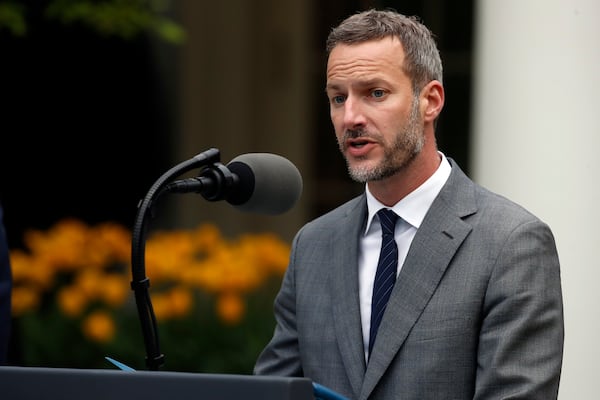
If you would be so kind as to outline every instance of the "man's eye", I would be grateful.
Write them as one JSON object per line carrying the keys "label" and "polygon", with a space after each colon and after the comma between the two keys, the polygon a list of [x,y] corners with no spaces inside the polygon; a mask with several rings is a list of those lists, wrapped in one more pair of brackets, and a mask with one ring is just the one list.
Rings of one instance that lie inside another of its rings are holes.
{"label": "man's eye", "polygon": [[339,95],[332,97],[332,102],[335,104],[342,104],[345,100],[346,97],[342,95]]}
{"label": "man's eye", "polygon": [[371,92],[372,97],[379,98],[383,97],[385,95],[385,91],[381,89],[376,89]]}

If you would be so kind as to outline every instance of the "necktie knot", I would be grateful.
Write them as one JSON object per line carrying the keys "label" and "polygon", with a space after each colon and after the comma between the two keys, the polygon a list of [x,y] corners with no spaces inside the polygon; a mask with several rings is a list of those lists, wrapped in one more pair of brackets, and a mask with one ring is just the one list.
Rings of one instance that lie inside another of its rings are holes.
{"label": "necktie knot", "polygon": [[380,222],[382,229],[383,235],[394,234],[396,222],[399,216],[393,211],[389,209],[383,208],[377,212]]}

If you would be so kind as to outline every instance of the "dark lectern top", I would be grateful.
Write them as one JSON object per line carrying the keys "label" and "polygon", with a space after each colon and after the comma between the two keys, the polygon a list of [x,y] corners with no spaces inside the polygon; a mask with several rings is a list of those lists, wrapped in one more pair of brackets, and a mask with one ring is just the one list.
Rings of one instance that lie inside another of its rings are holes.
{"label": "dark lectern top", "polygon": [[241,400],[245,399],[276,400],[314,400],[312,381],[307,378],[294,378],[242,375],[210,374],[158,371],[139,371],[131,372],[116,370],[22,367],[1,366],[0,371],[0,398],[7,400],[118,400],[125,399],[156,400],[160,399],[171,400]]}

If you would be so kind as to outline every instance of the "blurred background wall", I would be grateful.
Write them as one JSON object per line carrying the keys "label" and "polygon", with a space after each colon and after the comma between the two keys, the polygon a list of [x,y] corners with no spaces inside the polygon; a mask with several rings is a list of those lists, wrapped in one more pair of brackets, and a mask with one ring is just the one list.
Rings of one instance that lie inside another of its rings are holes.
{"label": "blurred background wall", "polygon": [[446,105],[437,130],[439,147],[475,179],[518,200],[553,226],[563,264],[567,334],[561,398],[593,399],[598,389],[593,364],[600,356],[597,343],[600,313],[587,311],[600,303],[594,284],[599,265],[592,253],[599,236],[593,228],[598,221],[595,149],[599,143],[593,96],[600,88],[594,69],[599,60],[598,28],[599,6],[591,0],[517,1],[458,0],[451,3],[440,0],[214,1],[169,0],[157,13],[181,26],[186,39],[172,42],[149,28],[134,34],[117,34],[89,24],[47,18],[45,1],[21,1],[29,20],[27,33],[22,35],[0,26],[0,133],[0,195],[10,247],[20,247],[25,229],[42,229],[67,216],[93,223],[109,220],[132,226],[137,204],[154,182],[171,167],[207,149],[219,148],[224,164],[241,153],[274,152],[291,160],[302,173],[305,188],[297,207],[281,216],[244,215],[223,202],[210,203],[196,195],[173,195],[157,211],[153,227],[178,228],[213,222],[230,235],[251,231],[273,231],[289,241],[303,223],[345,201],[363,189],[348,178],[330,124],[324,88],[324,42],[330,28],[355,11],[372,7],[393,7],[403,13],[419,15],[436,35],[445,65]]}
{"label": "blurred background wall", "polygon": [[347,178],[344,163],[339,153],[329,119],[329,111],[324,89],[324,42],[330,28],[346,16],[360,9],[377,6],[395,6],[407,13],[420,15],[434,28],[447,61],[446,74],[450,109],[441,123],[440,144],[464,165],[467,161],[470,53],[472,3],[461,0],[461,7],[444,8],[444,1],[411,1],[397,2],[349,1],[309,2],[262,0],[250,2],[239,0],[220,3],[180,2],[179,12],[190,39],[181,47],[179,128],[174,150],[177,159],[186,159],[199,149],[218,147],[225,161],[240,153],[256,151],[274,152],[287,157],[299,167],[304,178],[304,192],[299,205],[283,217],[270,218],[229,211],[227,204],[201,204],[197,198],[186,196],[178,199],[171,219],[180,226],[219,215],[223,225],[232,229],[271,229],[290,239],[302,223],[350,198],[363,188]]}
{"label": "blurred background wall", "polygon": [[283,216],[267,217],[241,213],[225,203],[210,203],[196,195],[172,195],[157,211],[154,227],[186,227],[213,220],[231,234],[253,230],[272,230],[290,240],[302,223],[350,198],[363,189],[348,178],[330,123],[324,87],[324,42],[330,28],[355,11],[371,7],[393,6],[407,14],[419,14],[437,35],[445,61],[448,106],[440,121],[439,145],[468,169],[468,135],[471,57],[472,1],[462,0],[450,9],[442,0],[382,1],[280,1],[270,0],[188,1],[169,1],[160,14],[181,25],[186,39],[173,43],[149,29],[125,37],[117,28],[103,32],[102,26],[47,18],[47,2],[24,1],[29,22],[27,34],[18,37],[5,28],[0,31],[0,44],[3,54],[0,70],[3,144],[0,148],[0,198],[6,210],[5,220],[11,245],[19,247],[24,229],[46,227],[68,215],[93,223],[112,219],[132,226],[138,202],[166,170],[209,148],[219,148],[224,164],[239,154],[251,152],[275,152],[297,164],[305,184],[299,204]]}

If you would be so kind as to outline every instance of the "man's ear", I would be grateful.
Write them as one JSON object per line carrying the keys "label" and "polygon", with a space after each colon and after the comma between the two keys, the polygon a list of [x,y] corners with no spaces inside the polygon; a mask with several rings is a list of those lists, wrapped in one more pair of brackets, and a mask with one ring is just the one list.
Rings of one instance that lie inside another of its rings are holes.
{"label": "man's ear", "polygon": [[444,104],[444,99],[445,97],[443,85],[437,80],[433,80],[426,85],[421,91],[421,109],[424,122],[430,121],[430,122],[434,121],[440,114]]}

